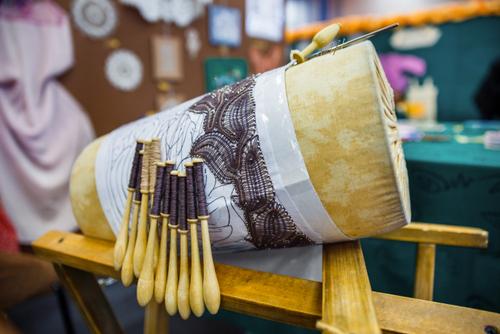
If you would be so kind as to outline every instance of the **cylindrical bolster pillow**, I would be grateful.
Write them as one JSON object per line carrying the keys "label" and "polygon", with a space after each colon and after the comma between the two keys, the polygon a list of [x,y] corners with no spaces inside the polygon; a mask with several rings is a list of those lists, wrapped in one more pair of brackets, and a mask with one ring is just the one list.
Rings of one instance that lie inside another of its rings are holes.
{"label": "cylindrical bolster pillow", "polygon": [[[95,163],[100,149],[118,153],[118,148],[132,152],[119,161],[130,168],[135,140],[161,137],[162,160],[175,160],[177,169],[192,157],[202,157],[205,161],[207,203],[211,221],[211,237],[222,251],[251,248],[282,247],[354,239],[387,232],[410,222],[410,210],[406,167],[397,131],[392,92],[372,44],[365,42],[339,51],[309,60],[302,64],[269,72],[185,103],[175,108],[127,125],[90,144],[76,161],[71,178],[71,198],[76,219],[84,234],[105,239],[113,239],[114,222],[112,217],[117,216],[124,201],[127,181],[123,185],[119,171],[105,171],[107,163]],[[175,152],[169,145],[175,140],[170,133],[172,129],[161,125],[172,117],[188,113],[192,122],[176,123],[178,133],[187,127],[189,147]],[[226,221],[220,207],[237,213]],[[223,236],[221,232],[231,224],[231,236]],[[116,195],[111,196],[98,189],[103,189]],[[116,205],[109,202],[116,196]],[[124,143],[122,138],[128,138],[130,142]],[[157,127],[148,132],[147,127]],[[238,218],[243,224],[234,223]],[[220,205],[220,196],[225,202]]]}

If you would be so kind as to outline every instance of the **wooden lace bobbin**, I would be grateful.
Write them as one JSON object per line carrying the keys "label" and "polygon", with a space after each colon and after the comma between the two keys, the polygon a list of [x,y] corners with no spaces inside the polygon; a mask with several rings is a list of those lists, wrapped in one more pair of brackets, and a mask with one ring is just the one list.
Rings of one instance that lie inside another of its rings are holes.
{"label": "wooden lace bobbin", "polygon": [[148,211],[149,207],[149,180],[150,162],[152,147],[150,141],[144,143],[144,147],[143,162],[141,170],[141,181],[140,185],[141,199],[140,211],[137,236],[133,259],[133,263],[134,273],[136,277],[139,277],[142,267],[146,248],[147,238]]}
{"label": "wooden lace bobbin", "polygon": [[149,233],[144,261],[137,287],[137,300],[141,306],[146,306],[152,298],[154,290],[154,275],[155,271],[154,256],[154,249],[157,243],[157,229],[158,219],[160,219],[160,207],[162,196],[164,183],[163,182],[165,171],[165,163],[157,162],[156,174],[153,201],[150,213],[150,224]]}
{"label": "wooden lace bobbin", "polygon": [[185,320],[189,318],[191,311],[189,297],[189,278],[188,255],[188,232],[186,216],[186,173],[182,171],[183,172],[179,172],[178,187],[178,208],[179,228],[178,230],[180,242],[180,254],[179,279],[177,293],[178,310],[181,318]]}
{"label": "wooden lace bobbin", "polygon": [[206,307],[211,314],[216,314],[220,307],[220,290],[216,274],[212,255],[208,224],[208,218],[209,218],[206,200],[204,184],[203,160],[198,158],[193,159],[193,163],[196,197],[197,214],[200,221],[202,238],[203,262],[203,294]]}
{"label": "wooden lace bobbin", "polygon": [[127,197],[126,202],[119,233],[116,240],[114,248],[114,266],[115,270],[119,270],[121,268],[125,254],[128,242],[128,233],[130,217],[130,213],[135,190],[138,169],[140,168],[139,163],[139,153],[142,149],[143,145],[141,141],[137,141],[135,152],[132,163],[129,182],[127,192]]}
{"label": "wooden lace bobbin", "polygon": [[305,61],[306,57],[316,50],[324,47],[333,40],[338,33],[340,29],[340,24],[331,24],[320,31],[316,33],[311,42],[305,49],[301,51],[297,50],[292,50],[290,54],[290,60],[295,60],[299,64]]}
{"label": "wooden lace bobbin", "polygon": [[133,256],[135,248],[136,241],[139,216],[139,209],[141,205],[141,199],[142,195],[140,191],[140,187],[142,170],[143,158],[144,150],[139,151],[138,169],[136,177],[136,181],[135,194],[133,202],[132,222],[126,251],[121,270],[121,279],[124,286],[129,286],[132,282],[134,277],[133,266]]}
{"label": "wooden lace bobbin", "polygon": [[170,231],[170,247],[168,268],[167,281],[165,291],[165,307],[168,314],[172,316],[177,313],[177,289],[178,279],[177,256],[177,230],[178,226],[177,217],[177,194],[178,172],[174,170],[171,172],[170,179],[170,213],[168,226]]}
{"label": "wooden lace bobbin", "polygon": [[189,162],[185,164],[186,174],[186,198],[187,220],[190,226],[191,242],[191,267],[190,290],[189,294],[191,309],[196,316],[199,317],[203,315],[205,307],[204,307],[202,279],[197,232],[198,222],[196,215],[194,184],[193,164]]}
{"label": "wooden lace bobbin", "polygon": [[[154,194],[154,188],[156,173],[157,163],[161,161],[161,142],[160,138],[156,137],[151,139],[152,145],[152,150],[150,162],[150,171],[149,176],[150,174],[149,182],[150,204],[150,210],[152,205]],[[156,267],[158,260],[159,245],[157,240],[155,244],[154,251],[154,266]]]}
{"label": "wooden lace bobbin", "polygon": [[156,267],[154,292],[155,300],[158,303],[163,302],[165,295],[165,291],[167,272],[167,263],[168,229],[170,198],[170,174],[174,167],[174,162],[170,161],[166,161],[165,174],[163,181],[163,192],[161,210],[160,214],[161,218],[161,228],[160,237],[159,256],[158,263]]}

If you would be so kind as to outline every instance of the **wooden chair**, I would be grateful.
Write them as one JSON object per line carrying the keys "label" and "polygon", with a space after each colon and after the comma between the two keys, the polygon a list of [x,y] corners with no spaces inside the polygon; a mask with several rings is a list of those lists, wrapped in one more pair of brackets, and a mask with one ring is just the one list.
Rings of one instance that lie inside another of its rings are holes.
{"label": "wooden chair", "polygon": [[414,297],[420,299],[431,300],[433,299],[436,245],[467,247],[487,248],[488,244],[488,232],[478,228],[434,224],[422,223],[412,223],[404,228],[376,237],[380,239],[394,240],[417,243],[417,253],[415,277],[414,290]]}
{"label": "wooden chair", "polygon": [[[325,333],[386,333],[484,333],[486,327],[500,329],[500,318],[499,314],[424,300],[372,292],[359,241],[325,245],[323,252],[323,283],[256,271],[216,263],[222,298],[222,307],[228,310],[280,322],[311,328],[319,328]],[[118,278],[120,274],[113,269],[113,246],[111,242],[95,239],[72,233],[51,231],[34,242],[33,246],[38,255],[53,262],[61,280],[73,296],[91,331],[95,333],[121,333],[121,329],[107,301],[97,283],[94,274]],[[437,244],[443,245],[487,247],[487,232],[479,229],[415,223],[397,231],[384,235],[379,238],[419,243],[416,280],[416,294],[420,297],[432,296],[435,248]],[[146,307],[145,333],[166,333],[168,321],[163,307],[152,303]]]}

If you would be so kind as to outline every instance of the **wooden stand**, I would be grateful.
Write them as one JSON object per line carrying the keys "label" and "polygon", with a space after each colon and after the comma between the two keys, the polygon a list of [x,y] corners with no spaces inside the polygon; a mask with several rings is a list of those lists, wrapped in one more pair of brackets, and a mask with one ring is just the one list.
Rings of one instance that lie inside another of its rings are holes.
{"label": "wooden stand", "polygon": [[[317,282],[268,273],[254,271],[221,264],[215,264],[220,286],[223,309],[280,322],[311,328],[319,328],[325,333],[378,333],[382,331],[394,333],[484,333],[485,325],[500,328],[500,314],[417,299],[372,292],[368,278],[359,241],[324,246],[323,258],[323,284]],[[118,278],[119,274],[113,267],[113,243],[73,233],[50,231],[33,243],[34,250],[41,257],[53,262],[61,280],[73,297],[93,333],[122,333],[121,329],[105,297],[97,284],[94,274]],[[486,247],[488,236],[484,230],[469,228],[415,223],[379,238],[400,240],[422,244],[442,244],[458,246]],[[164,307],[158,307],[153,303],[146,307],[145,333],[166,332],[168,322]],[[417,269],[417,282],[426,280],[426,286],[433,286],[434,262],[425,259],[434,252],[418,251],[417,265],[427,269]],[[425,293],[415,292],[419,297],[428,298],[433,294]],[[417,291],[422,284],[416,283]]]}

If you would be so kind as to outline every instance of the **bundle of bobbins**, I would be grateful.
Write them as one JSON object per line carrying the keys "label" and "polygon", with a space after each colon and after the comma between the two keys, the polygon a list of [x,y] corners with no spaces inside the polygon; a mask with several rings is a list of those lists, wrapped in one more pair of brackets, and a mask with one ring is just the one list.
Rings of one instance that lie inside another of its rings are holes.
{"label": "bundle of bobbins", "polygon": [[[175,165],[173,161],[161,162],[160,140],[156,138],[149,140],[138,140],[132,163],[123,218],[115,246],[114,257],[115,269],[120,270],[123,284],[128,287],[136,276],[137,280],[137,300],[142,307],[151,302],[164,303],[167,313],[174,316],[178,311],[182,319],[187,319],[191,313],[199,317],[204,313],[205,307],[212,314],[217,313],[220,306],[220,292],[213,261],[208,226],[208,212],[204,186],[204,177],[203,160],[196,158],[192,161],[184,164],[184,170],[174,170]],[[198,226],[200,224],[203,256],[203,266],[201,265],[198,241]],[[191,256],[189,260],[189,242]]]}

